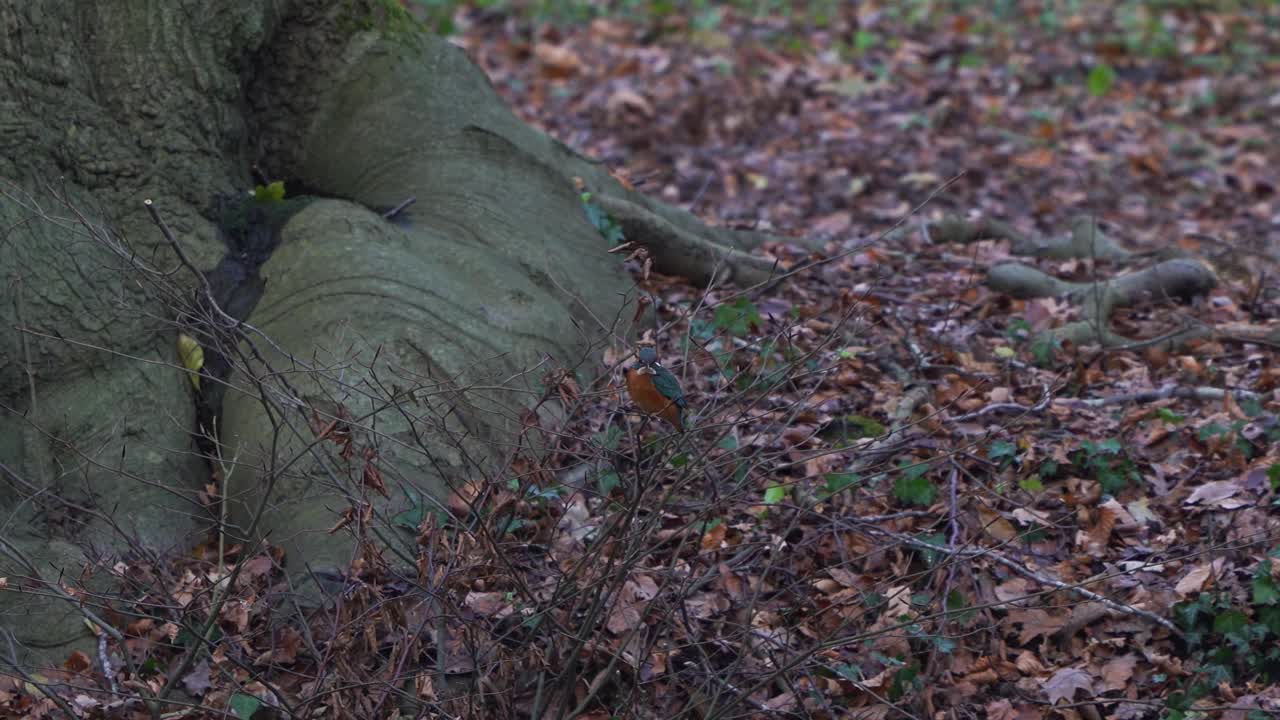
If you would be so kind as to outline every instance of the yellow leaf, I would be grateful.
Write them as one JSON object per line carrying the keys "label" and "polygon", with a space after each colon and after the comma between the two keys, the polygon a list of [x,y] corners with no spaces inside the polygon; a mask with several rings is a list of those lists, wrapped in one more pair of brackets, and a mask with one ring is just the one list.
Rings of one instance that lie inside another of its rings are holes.
{"label": "yellow leaf", "polygon": [[202,348],[195,339],[185,334],[179,334],[177,341],[178,354],[183,365],[190,373],[190,379],[194,388],[198,391],[200,387],[199,371],[204,366],[204,356]]}

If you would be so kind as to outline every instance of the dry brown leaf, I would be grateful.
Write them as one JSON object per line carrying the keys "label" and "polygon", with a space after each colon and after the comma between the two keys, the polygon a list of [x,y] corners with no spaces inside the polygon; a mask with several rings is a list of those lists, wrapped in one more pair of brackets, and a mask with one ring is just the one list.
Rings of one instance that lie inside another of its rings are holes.
{"label": "dry brown leaf", "polygon": [[1024,598],[1028,592],[1028,581],[1023,578],[1013,578],[995,587],[994,592],[996,599],[1002,602],[1010,602]]}
{"label": "dry brown leaf", "polygon": [[1184,599],[1189,596],[1200,592],[1204,589],[1208,581],[1219,574],[1225,563],[1225,558],[1218,558],[1209,563],[1202,563],[1184,576],[1175,586],[1175,592],[1179,597]]}
{"label": "dry brown leaf", "polygon": [[1084,691],[1087,697],[1093,697],[1092,676],[1086,671],[1076,668],[1062,668],[1056,672],[1047,680],[1043,683],[1042,687],[1050,703],[1056,703],[1060,701],[1073,702],[1078,691]]}
{"label": "dry brown leaf", "polygon": [[1019,636],[1019,642],[1024,644],[1040,636],[1051,636],[1062,628],[1063,619],[1052,616],[1046,611],[1038,609],[1020,609],[1009,612],[1009,619],[1022,625],[1022,630]]}
{"label": "dry brown leaf", "polygon": [[1019,720],[1019,713],[1008,699],[1001,698],[988,703],[985,707],[987,720]]}
{"label": "dry brown leaf", "polygon": [[1127,654],[1111,660],[1104,665],[1101,672],[1103,683],[1103,690],[1108,691],[1123,690],[1128,684],[1133,675],[1138,659],[1135,654]]}
{"label": "dry brown leaf", "polygon": [[692,619],[706,619],[729,609],[731,605],[728,599],[722,592],[704,592],[696,595],[685,601],[685,606]]}
{"label": "dry brown leaf", "polygon": [[1205,507],[1213,507],[1230,510],[1249,504],[1249,501],[1233,498],[1242,488],[1237,480],[1226,480],[1222,481],[1211,481],[1196,488],[1188,498],[1184,501],[1184,505],[1192,505],[1199,504]]}
{"label": "dry brown leaf", "polygon": [[468,593],[464,600],[464,605],[477,614],[484,617],[495,617],[508,614],[511,609],[505,599],[505,593],[497,592],[473,592]]}
{"label": "dry brown leaf", "polygon": [[1015,660],[1014,664],[1020,672],[1026,675],[1038,675],[1046,671],[1046,667],[1034,654],[1024,649]]}
{"label": "dry brown leaf", "polygon": [[622,88],[613,93],[606,102],[606,108],[611,118],[617,119],[625,113],[634,113],[645,119],[653,118],[654,110],[650,102],[642,95],[634,90],[627,88]]}
{"label": "dry brown leaf", "polygon": [[541,66],[542,72],[545,77],[556,79],[569,77],[577,73],[582,63],[580,57],[572,50],[565,47],[540,42],[534,49],[534,54]]}
{"label": "dry brown leaf", "polygon": [[64,668],[73,673],[79,673],[88,669],[92,666],[92,662],[84,652],[76,650],[71,652],[63,664]]}
{"label": "dry brown leaf", "polygon": [[1055,155],[1052,149],[1048,148],[1042,147],[1018,155],[1013,158],[1013,163],[1023,168],[1036,169],[1045,169],[1053,165],[1055,161]]}
{"label": "dry brown leaf", "polygon": [[984,505],[978,508],[979,519],[982,523],[985,532],[1001,542],[1010,542],[1018,537],[1018,532],[1011,522],[1006,519],[997,512]]}
{"label": "dry brown leaf", "polygon": [[861,584],[859,575],[844,568],[836,567],[831,567],[826,569],[830,576],[841,585],[848,588],[858,588]]}

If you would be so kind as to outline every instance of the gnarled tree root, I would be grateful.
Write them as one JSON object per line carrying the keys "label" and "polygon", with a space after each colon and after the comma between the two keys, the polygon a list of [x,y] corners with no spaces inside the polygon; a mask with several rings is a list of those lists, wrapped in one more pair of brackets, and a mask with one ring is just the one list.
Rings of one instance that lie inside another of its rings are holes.
{"label": "gnarled tree root", "polygon": [[728,282],[741,286],[748,286],[767,282],[781,272],[775,262],[751,254],[747,251],[770,240],[785,241],[789,239],[752,231],[738,231],[679,222],[670,208],[646,207],[630,198],[624,199],[606,194],[600,194],[593,197],[603,210],[622,227],[626,238],[645,247],[653,258],[655,269],[665,274],[682,276],[699,285]]}
{"label": "gnarled tree root", "polygon": [[1101,232],[1092,218],[1083,216],[1074,221],[1070,234],[1056,238],[1029,237],[999,220],[985,219],[974,221],[947,219],[929,227],[933,242],[969,243],[988,238],[1009,239],[1014,254],[1047,259],[1101,259],[1131,263],[1161,257],[1168,258],[1148,267],[1095,282],[1067,282],[1021,263],[1004,263],[988,270],[988,286],[1015,298],[1064,297],[1081,309],[1081,318],[1043,333],[1042,338],[1079,345],[1094,344],[1110,349],[1135,349],[1151,347],[1173,350],[1194,340],[1215,337],[1228,337],[1253,342],[1275,343],[1280,333],[1250,328],[1217,328],[1201,325],[1184,327],[1152,340],[1135,340],[1116,333],[1108,326],[1111,313],[1118,308],[1178,300],[1185,301],[1209,291],[1217,285],[1217,276],[1206,263],[1177,252],[1135,253],[1125,249]]}
{"label": "gnarled tree root", "polygon": [[967,244],[985,239],[1006,239],[1011,241],[1011,252],[1017,255],[1049,259],[1094,258],[1109,260],[1124,260],[1134,255],[1103,233],[1093,218],[1087,216],[1075,219],[1069,234],[1058,237],[1042,237],[1025,235],[1003,221],[991,219],[983,219],[972,221],[955,218],[946,219],[930,225],[930,234],[935,242]]}
{"label": "gnarled tree root", "polygon": [[1093,283],[1078,283],[1059,280],[1031,267],[1016,263],[1008,263],[993,267],[988,273],[988,285],[994,289],[1017,298],[1046,297],[1065,297],[1082,308],[1082,319],[1048,331],[1052,338],[1077,344],[1097,344],[1107,348],[1154,346],[1173,349],[1191,340],[1206,336],[1207,328],[1197,327],[1177,331],[1152,341],[1138,342],[1115,333],[1108,328],[1108,320],[1114,309],[1146,303],[1156,303],[1176,299],[1184,300],[1207,292],[1217,284],[1217,277],[1204,263],[1188,258],[1163,261],[1148,268]]}

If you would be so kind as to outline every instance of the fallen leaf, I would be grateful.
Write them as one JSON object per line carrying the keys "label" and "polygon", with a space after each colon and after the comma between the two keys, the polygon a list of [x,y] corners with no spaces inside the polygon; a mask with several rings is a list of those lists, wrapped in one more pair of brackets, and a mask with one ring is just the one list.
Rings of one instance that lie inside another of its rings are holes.
{"label": "fallen leaf", "polygon": [[1127,654],[1111,660],[1104,665],[1101,672],[1104,691],[1124,690],[1132,676],[1138,660],[1137,656],[1133,654]]}
{"label": "fallen leaf", "polygon": [[502,616],[508,614],[511,609],[505,598],[505,593],[495,592],[473,592],[467,594],[464,601],[465,606],[480,615],[486,617]]}
{"label": "fallen leaf", "polygon": [[1209,506],[1222,507],[1225,501],[1234,496],[1241,489],[1238,483],[1232,479],[1227,481],[1214,481],[1208,482],[1196,488],[1190,496],[1184,501],[1184,505],[1202,504]]}
{"label": "fallen leaf", "polygon": [[88,656],[82,651],[77,650],[72,652],[64,662],[63,667],[69,671],[75,673],[82,672],[90,668],[92,664]]}
{"label": "fallen leaf", "polygon": [[1063,668],[1054,673],[1042,686],[1050,703],[1056,703],[1060,701],[1073,702],[1077,692],[1082,690],[1086,692],[1088,698],[1093,696],[1091,675],[1086,671],[1076,668]]}
{"label": "fallen leaf", "polygon": [[540,43],[534,48],[534,54],[541,66],[543,75],[549,78],[560,79],[569,77],[577,73],[582,63],[580,58],[574,51],[562,46]]}
{"label": "fallen leaf", "polygon": [[1019,714],[1008,699],[998,699],[987,704],[985,708],[986,712],[986,716],[988,720],[1018,720]]}
{"label": "fallen leaf", "polygon": [[653,118],[654,110],[650,102],[642,95],[631,89],[624,88],[613,93],[606,102],[606,109],[611,117],[617,118],[625,113],[635,113],[645,119]]}
{"label": "fallen leaf", "polygon": [[197,697],[201,696],[212,686],[208,658],[202,658],[198,664],[186,675],[182,679],[183,686],[189,694]]}
{"label": "fallen leaf", "polygon": [[1181,599],[1202,591],[1210,578],[1217,575],[1221,570],[1225,562],[1225,558],[1219,558],[1209,563],[1201,564],[1191,571],[1178,582],[1175,587],[1175,592]]}
{"label": "fallen leaf", "polygon": [[1023,628],[1019,636],[1019,642],[1025,644],[1031,640],[1041,636],[1050,636],[1062,628],[1062,620],[1051,615],[1046,611],[1038,609],[1013,610],[1009,615],[1010,620],[1021,624]]}

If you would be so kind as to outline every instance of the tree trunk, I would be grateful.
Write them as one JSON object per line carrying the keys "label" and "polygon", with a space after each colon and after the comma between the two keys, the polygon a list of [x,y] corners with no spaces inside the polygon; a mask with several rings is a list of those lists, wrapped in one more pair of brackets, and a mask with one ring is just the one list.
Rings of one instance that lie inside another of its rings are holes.
{"label": "tree trunk", "polygon": [[[203,288],[150,218],[141,201],[151,197],[193,265],[209,271],[228,250],[218,230],[218,197],[241,195],[254,184],[252,166],[318,198],[278,229],[278,247],[252,278],[266,289],[244,328],[222,327],[244,342],[205,349],[235,365],[217,413],[231,508],[226,545],[264,536],[282,548],[298,581],[345,572],[355,555],[352,530],[407,548],[414,536],[391,520],[425,498],[443,499],[449,485],[488,471],[519,438],[548,369],[568,368],[585,384],[598,373],[601,342],[613,334],[629,282],[605,241],[586,219],[574,178],[597,192],[645,205],[595,164],[516,120],[460,50],[436,38],[397,28],[392,3],[111,1],[91,3],[34,0],[0,5],[0,179],[1,265],[7,275],[0,321],[21,331],[0,334],[0,455],[6,520],[1,575],[68,582],[99,552],[109,560],[129,550],[177,551],[211,538],[218,510],[202,500],[211,469],[192,441],[196,401],[174,344]],[[88,639],[75,612],[53,612],[43,589],[40,595],[0,593],[0,613],[30,618],[10,625],[22,663],[63,659],[71,645]],[[361,457],[345,457],[322,429],[340,426],[358,435]],[[371,502],[370,522],[326,535],[347,509]],[[415,203],[389,221],[379,212],[410,197]],[[376,465],[388,494],[381,496],[364,467]],[[557,414],[554,401],[538,407],[543,418]],[[205,373],[202,394],[220,378]]]}

